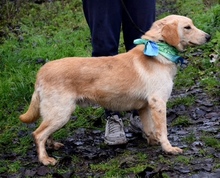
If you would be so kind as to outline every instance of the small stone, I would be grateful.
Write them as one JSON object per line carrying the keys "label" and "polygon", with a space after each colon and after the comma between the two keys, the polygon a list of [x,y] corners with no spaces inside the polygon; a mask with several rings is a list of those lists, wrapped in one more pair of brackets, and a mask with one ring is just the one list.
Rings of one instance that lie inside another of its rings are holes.
{"label": "small stone", "polygon": [[220,117],[219,115],[220,114],[216,112],[212,112],[205,115],[206,119],[207,118]]}
{"label": "small stone", "polygon": [[196,141],[192,143],[193,148],[194,147],[197,147],[202,148],[204,146],[202,142],[200,141]]}
{"label": "small stone", "polygon": [[25,177],[32,177],[36,174],[36,170],[31,170],[27,169],[24,174]]}
{"label": "small stone", "polygon": [[50,172],[48,167],[46,166],[42,166],[38,168],[37,173],[39,176],[44,176],[48,173]]}
{"label": "small stone", "polygon": [[82,141],[75,141],[74,144],[78,146],[83,145],[85,143]]}
{"label": "small stone", "polygon": [[179,167],[174,167],[174,171],[175,170],[181,173],[186,174],[191,172],[189,168],[185,167],[181,167],[177,166]]}
{"label": "small stone", "polygon": [[213,105],[213,104],[207,101],[202,103],[203,106],[212,107]]}
{"label": "small stone", "polygon": [[207,113],[199,108],[196,108],[195,112],[198,117],[199,117],[203,116]]}

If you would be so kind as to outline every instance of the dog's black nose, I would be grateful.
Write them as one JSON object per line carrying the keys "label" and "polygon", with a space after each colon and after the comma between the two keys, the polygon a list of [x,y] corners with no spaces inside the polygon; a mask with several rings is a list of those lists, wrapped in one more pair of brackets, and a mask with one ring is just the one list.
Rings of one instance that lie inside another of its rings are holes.
{"label": "dog's black nose", "polygon": [[207,42],[210,41],[211,37],[212,36],[208,34],[207,33],[205,37]]}

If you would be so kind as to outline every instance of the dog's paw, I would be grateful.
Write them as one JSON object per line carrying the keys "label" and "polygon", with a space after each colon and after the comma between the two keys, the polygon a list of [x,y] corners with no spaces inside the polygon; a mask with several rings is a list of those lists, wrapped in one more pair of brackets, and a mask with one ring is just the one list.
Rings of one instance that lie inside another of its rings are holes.
{"label": "dog's paw", "polygon": [[55,165],[57,162],[57,160],[52,157],[47,157],[45,158],[40,160],[41,163],[45,165]]}
{"label": "dog's paw", "polygon": [[171,147],[173,146],[169,147],[163,150],[168,154],[172,154],[175,155],[180,154],[184,151],[178,147]]}
{"label": "dog's paw", "polygon": [[142,137],[147,140],[148,145],[159,145],[160,144],[159,139],[156,138],[153,134],[154,133],[148,134],[147,134],[143,132],[142,133]]}
{"label": "dog's paw", "polygon": [[144,137],[148,140],[147,141],[148,144],[153,146],[154,145],[159,145],[160,143],[157,139],[146,137]]}
{"label": "dog's paw", "polygon": [[53,141],[52,139],[48,139],[47,142],[47,144],[48,148],[57,150],[64,146],[65,145],[59,142]]}

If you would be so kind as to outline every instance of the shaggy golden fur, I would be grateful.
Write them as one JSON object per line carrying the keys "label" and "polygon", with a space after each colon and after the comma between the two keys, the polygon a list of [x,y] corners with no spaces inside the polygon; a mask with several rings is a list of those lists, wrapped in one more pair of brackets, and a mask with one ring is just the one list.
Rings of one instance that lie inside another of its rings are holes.
{"label": "shaggy golden fur", "polygon": [[[143,54],[144,45],[139,45],[128,52],[109,57],[70,57],[52,61],[47,63],[39,70],[31,103],[27,112],[19,117],[21,121],[27,123],[31,123],[37,120],[41,115],[42,119],[42,123],[33,133],[38,152],[39,161],[46,165],[54,165],[57,161],[53,158],[48,156],[45,147],[46,142],[51,146],[56,149],[60,148],[63,144],[53,141],[50,137],[53,133],[65,125],[74,111],[77,105],[86,102],[96,103],[104,107],[112,110],[123,111],[136,109],[139,113],[147,139],[149,144],[160,144],[166,153],[177,154],[183,152],[180,148],[172,146],[168,140],[167,135],[166,104],[172,90],[174,77],[177,69],[176,65],[160,55],[156,57],[148,57]],[[200,45],[205,43],[211,38],[208,34],[195,27],[190,19],[184,16],[170,15],[154,23],[149,31],[142,36],[143,39],[148,39],[157,42],[165,42],[173,46],[181,52],[188,46]]]}

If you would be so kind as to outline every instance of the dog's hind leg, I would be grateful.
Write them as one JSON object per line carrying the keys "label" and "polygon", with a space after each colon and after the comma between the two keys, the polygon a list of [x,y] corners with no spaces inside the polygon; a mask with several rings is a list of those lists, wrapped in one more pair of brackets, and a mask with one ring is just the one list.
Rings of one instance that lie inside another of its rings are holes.
{"label": "dog's hind leg", "polygon": [[52,135],[50,136],[49,137],[46,142],[46,143],[49,149],[50,148],[56,150],[57,150],[64,146],[65,145],[59,142],[54,141]]}
{"label": "dog's hind leg", "polygon": [[53,158],[48,156],[47,152],[46,151],[45,145],[49,137],[49,143],[50,141],[52,145],[52,146],[56,148],[63,146],[61,143],[55,142],[54,141],[50,139],[50,136],[56,131],[65,125],[68,121],[72,112],[73,112],[75,108],[75,104],[73,99],[70,98],[72,97],[59,96],[61,97],[57,97],[54,101],[54,98],[50,99],[44,99],[41,103],[40,107],[41,113],[43,120],[39,127],[33,132],[33,134],[37,148],[39,161],[43,163],[45,165],[55,165],[57,161]]}

